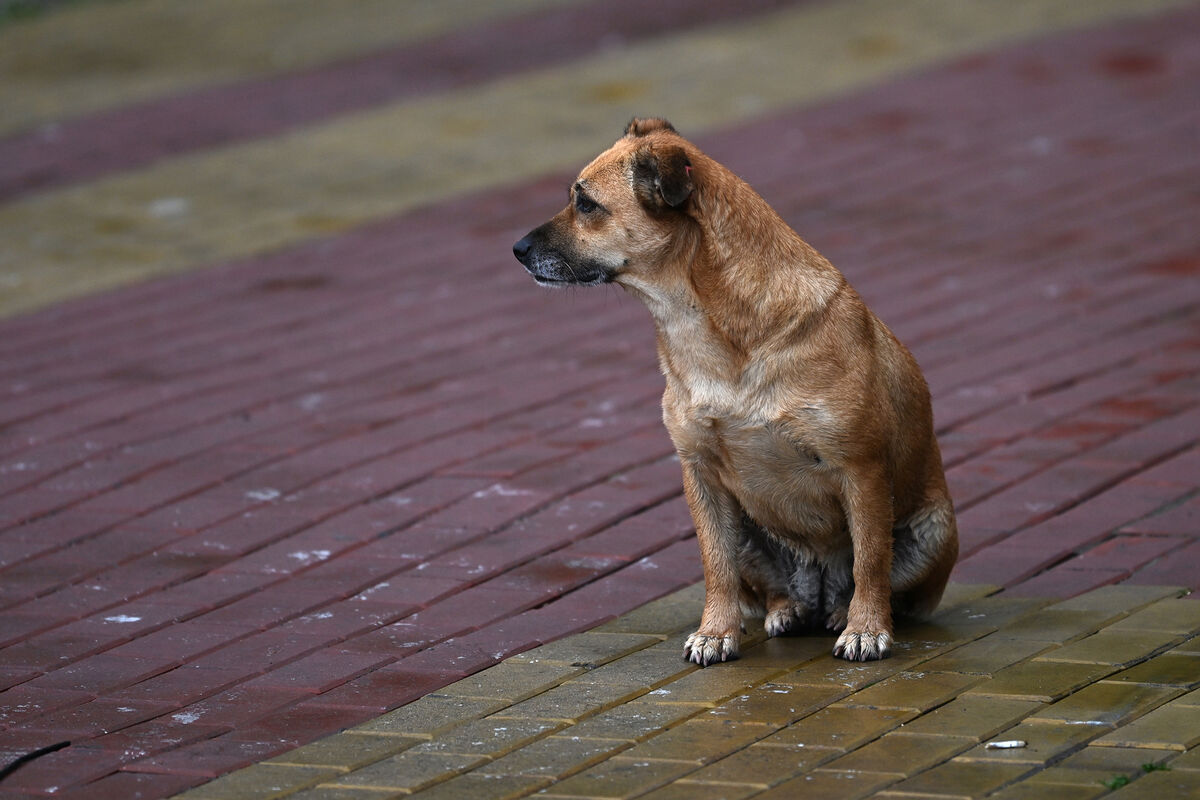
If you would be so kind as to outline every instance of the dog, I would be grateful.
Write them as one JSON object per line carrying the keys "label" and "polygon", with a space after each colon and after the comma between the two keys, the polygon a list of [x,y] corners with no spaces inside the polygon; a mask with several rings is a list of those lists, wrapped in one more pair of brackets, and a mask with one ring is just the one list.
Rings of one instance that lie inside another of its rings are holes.
{"label": "dog", "polygon": [[633,119],[618,142],[587,165],[570,188],[568,206],[514,244],[514,255],[542,286],[618,284],[646,304],[656,325],[658,359],[666,381],[662,414],[682,466],[684,493],[695,524],[707,590],[700,626],[685,642],[684,658],[703,666],[737,657],[744,615],[762,616],[769,637],[824,626],[839,633],[832,654],[849,661],[887,658],[894,640],[892,614],[925,617],[938,605],[958,553],[956,522],[933,426],[929,389],[912,355],[867,307],[841,273],[796,234],[750,186],[682,137],[666,119]]}

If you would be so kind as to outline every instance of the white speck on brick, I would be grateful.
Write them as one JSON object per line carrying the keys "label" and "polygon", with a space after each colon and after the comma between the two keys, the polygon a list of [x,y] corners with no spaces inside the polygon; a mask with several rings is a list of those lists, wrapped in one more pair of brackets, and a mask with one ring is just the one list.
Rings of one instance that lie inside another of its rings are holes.
{"label": "white speck on brick", "polygon": [[141,621],[141,617],[121,614],[123,615],[118,615],[110,616],[105,618],[105,622],[122,623],[132,623]]}
{"label": "white speck on brick", "polygon": [[282,491],[272,488],[264,488],[249,491],[245,493],[245,497],[251,500],[265,502],[277,499],[282,495]]}
{"label": "white speck on brick", "polygon": [[534,493],[530,490],[506,487],[497,483],[485,489],[474,492],[473,498],[481,499],[493,496],[508,497],[532,495]]}
{"label": "white speck on brick", "polygon": [[374,593],[382,589],[389,587],[390,583],[385,581],[365,589],[356,596],[358,598],[363,599],[367,598]]}
{"label": "white speck on brick", "polygon": [[967,386],[961,387],[955,391],[955,396],[966,398],[989,398],[997,395],[998,391],[995,386],[987,385],[977,385],[975,386]]}
{"label": "white speck on brick", "polygon": [[162,197],[154,200],[148,204],[147,211],[150,216],[156,218],[168,218],[182,216],[190,210],[190,204],[186,197]]}
{"label": "white speck on brick", "polygon": [[172,715],[172,718],[181,724],[186,725],[193,723],[201,718],[201,714],[197,712],[182,712],[177,714]]}
{"label": "white speck on brick", "polygon": [[289,553],[289,557],[297,560],[305,564],[315,561],[323,561],[328,559],[332,552],[328,550],[314,550],[312,551],[300,551]]}
{"label": "white speck on brick", "polygon": [[297,402],[298,407],[305,411],[313,412],[325,402],[325,395],[321,393],[310,393],[301,397]]}

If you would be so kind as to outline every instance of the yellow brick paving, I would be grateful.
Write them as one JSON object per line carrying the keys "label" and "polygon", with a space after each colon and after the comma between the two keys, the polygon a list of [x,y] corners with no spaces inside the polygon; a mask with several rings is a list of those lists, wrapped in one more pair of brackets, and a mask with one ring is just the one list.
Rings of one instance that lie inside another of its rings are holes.
{"label": "yellow brick paving", "polygon": [[[590,631],[528,651],[365,724],[223,777],[180,795],[181,800],[434,798],[647,798],[912,798],[1088,798],[1111,794],[1112,798],[1196,796],[1200,784],[1200,602],[1173,587],[1108,586],[1062,602],[995,596],[996,586],[951,585],[942,609],[927,623],[902,625],[894,658],[858,665],[831,658],[832,636],[767,639],[753,634],[740,660],[701,670],[681,658],[683,638],[696,626],[704,588],[695,585]],[[988,742],[1023,740],[1022,748],[990,749]],[[1125,635],[1138,642],[1132,649],[1108,646]]]}
{"label": "yellow brick paving", "polygon": [[384,0],[126,0],[80,4],[28,22],[0,27],[0,136],[119,106],[197,88],[307,68],[387,47],[427,39],[462,26],[534,10],[584,1],[580,0],[444,0],[429,2]]}
{"label": "yellow brick paving", "polygon": [[[835,3],[817,3],[614,49],[569,63],[436,96],[407,101],[341,117],[276,138],[177,158],[148,168],[22,199],[0,209],[0,314],[10,314],[139,279],[275,249],[465,193],[576,166],[613,140],[623,121],[635,112],[667,115],[688,135],[825,98],[959,55],[1038,34],[1186,5],[1186,0],[1091,0],[1083,4],[1054,0],[917,0],[900,4],[887,0],[847,0]],[[58,89],[34,91],[24,84],[13,99],[0,98],[0,108],[32,91],[37,101]],[[58,17],[44,21],[50,37]],[[283,30],[300,22],[276,19]],[[226,28],[238,15],[227,9]],[[237,69],[263,69],[257,62]]]}

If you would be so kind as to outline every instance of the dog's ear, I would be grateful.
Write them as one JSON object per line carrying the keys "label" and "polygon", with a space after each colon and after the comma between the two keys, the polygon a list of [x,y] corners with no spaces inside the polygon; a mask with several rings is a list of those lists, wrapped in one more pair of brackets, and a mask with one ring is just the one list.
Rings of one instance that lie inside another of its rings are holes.
{"label": "dog's ear", "polygon": [[692,178],[692,166],[683,147],[669,146],[652,149],[646,148],[636,154],[633,164],[633,182],[635,192],[641,202],[650,210],[662,210],[666,207],[679,208],[685,203],[695,187]]}
{"label": "dog's ear", "polygon": [[642,119],[634,117],[628,124],[624,132],[624,136],[637,137],[644,136],[654,131],[661,130],[675,132],[675,129],[669,121],[661,118],[648,118]]}

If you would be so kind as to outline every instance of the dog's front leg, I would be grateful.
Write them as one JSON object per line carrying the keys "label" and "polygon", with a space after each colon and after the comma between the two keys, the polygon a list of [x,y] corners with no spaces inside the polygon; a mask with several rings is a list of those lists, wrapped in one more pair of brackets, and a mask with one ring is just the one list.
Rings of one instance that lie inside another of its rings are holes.
{"label": "dog's front leg", "polygon": [[697,533],[705,581],[705,602],[700,628],[685,641],[684,658],[702,666],[735,658],[738,654],[742,621],[740,594],[741,579],[738,566],[740,510],[732,496],[715,482],[705,480],[699,467],[683,457],[683,485]]}
{"label": "dog's front leg", "polygon": [[889,655],[893,638],[890,574],[892,555],[892,523],[891,483],[882,468],[871,468],[848,475],[844,482],[843,494],[852,544],[854,589],[849,608],[846,627],[834,645],[833,655],[852,661],[867,661],[885,658]]}

